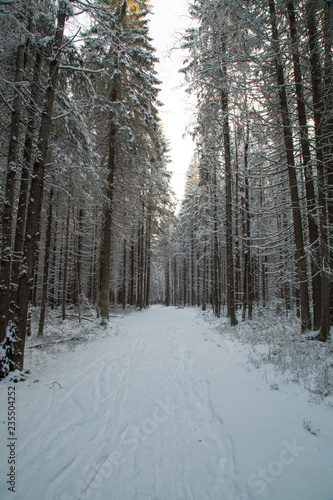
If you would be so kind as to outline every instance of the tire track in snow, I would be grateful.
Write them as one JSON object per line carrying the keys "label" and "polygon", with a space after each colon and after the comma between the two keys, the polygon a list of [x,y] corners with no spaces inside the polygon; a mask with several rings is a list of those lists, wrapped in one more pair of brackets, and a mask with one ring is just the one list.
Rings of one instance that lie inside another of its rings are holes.
{"label": "tire track in snow", "polygon": [[[222,423],[213,413],[209,397],[209,386],[196,367],[195,361],[182,338],[183,329],[201,328],[195,323],[195,310],[176,310],[171,308],[156,307],[130,315],[118,322],[118,335],[96,343],[83,351],[72,353],[74,376],[69,366],[63,376],[68,382],[63,389],[50,396],[40,415],[41,421],[33,438],[27,439],[21,450],[22,470],[22,482],[31,483],[22,496],[17,496],[17,500],[33,497],[36,487],[34,479],[39,478],[39,498],[63,500],[91,498],[97,500],[233,500],[250,498],[241,494],[234,471],[232,443],[223,433]],[[81,353],[84,359],[83,365],[77,358]]]}

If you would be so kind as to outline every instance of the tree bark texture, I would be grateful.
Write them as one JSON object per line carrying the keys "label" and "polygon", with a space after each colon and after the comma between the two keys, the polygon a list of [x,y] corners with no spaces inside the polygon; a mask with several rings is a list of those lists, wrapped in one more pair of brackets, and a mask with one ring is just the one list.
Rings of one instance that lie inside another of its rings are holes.
{"label": "tree bark texture", "polygon": [[31,95],[30,102],[27,109],[27,124],[25,140],[23,152],[23,157],[19,199],[17,213],[16,227],[14,248],[14,252],[12,262],[12,274],[11,307],[14,314],[17,297],[19,278],[19,271],[24,249],[24,241],[29,194],[33,145],[38,111],[37,106],[38,98],[40,91],[38,87],[40,77],[42,61],[42,53],[38,52],[35,59],[35,64],[32,84],[31,89]]}
{"label": "tree bark texture", "polygon": [[44,268],[43,275],[43,282],[41,304],[40,317],[39,321],[38,336],[43,336],[45,320],[46,307],[47,303],[48,287],[49,270],[50,266],[49,264],[50,260],[51,240],[52,225],[53,213],[53,189],[51,189],[49,199],[48,213],[46,233],[45,244]]}
{"label": "tree bark texture", "polygon": [[312,292],[313,308],[313,326],[314,330],[319,330],[321,322],[321,278],[319,262],[320,262],[319,233],[318,227],[315,219],[317,204],[314,186],[308,127],[302,79],[302,75],[299,51],[299,43],[298,39],[296,18],[294,6],[294,0],[289,0],[287,7],[288,15],[289,19],[290,35],[292,46],[293,63],[298,116],[304,173],[307,205],[307,215],[309,231],[309,238],[311,249]]}
{"label": "tree bark texture", "polygon": [[231,157],[230,131],[229,122],[229,111],[227,83],[227,70],[226,65],[224,62],[222,66],[223,80],[224,87],[221,91],[221,104],[223,116],[223,129],[224,149],[225,171],[226,210],[226,235],[227,269],[227,302],[228,316],[230,319],[231,326],[237,325],[235,306],[234,279],[233,229],[232,214],[232,206]]}
{"label": "tree bark texture", "polygon": [[249,134],[249,129],[247,129],[247,138],[244,150],[244,171],[245,169],[244,178],[244,245],[245,249],[244,260],[244,279],[243,302],[243,320],[246,320],[246,310],[248,313],[248,319],[252,320],[253,306],[253,294],[252,273],[251,238],[251,221],[250,216],[249,193],[248,164]]}
{"label": "tree bark texture", "polygon": [[301,311],[302,331],[311,328],[311,322],[308,287],[307,267],[306,256],[304,250],[304,239],[299,196],[294,154],[294,148],[292,130],[289,112],[283,68],[280,51],[276,17],[275,4],[274,0],[269,0],[270,15],[273,39],[272,43],[275,54],[276,75],[278,88],[280,111],[282,123],[289,182],[289,186],[293,219],[294,234],[296,249],[296,263],[298,274],[300,293]]}
{"label": "tree bark texture", "polygon": [[[107,195],[107,202],[104,209],[103,232],[103,236],[100,273],[100,312],[103,322],[109,321],[110,293],[111,259],[111,244],[112,230],[113,208],[114,185],[115,165],[115,154],[117,129],[112,116],[111,115],[109,137],[108,162]],[[115,85],[111,94],[111,102],[115,102],[117,99],[117,90]]]}
{"label": "tree bark texture", "polygon": [[13,229],[14,225],[13,221],[15,206],[15,192],[16,180],[19,168],[18,161],[18,142],[19,138],[21,110],[22,104],[20,83],[22,83],[24,74],[24,65],[25,43],[21,42],[17,48],[14,89],[15,96],[12,108],[7,167],[7,174],[5,190],[5,196],[2,219],[2,242],[1,263],[0,286],[0,345],[5,338],[9,316],[10,300],[11,278],[12,254],[12,249]]}
{"label": "tree bark texture", "polygon": [[326,110],[325,109],[325,98],[322,92],[322,67],[318,42],[318,35],[316,23],[316,2],[309,0],[306,5],[307,22],[310,53],[310,61],[315,129],[316,151],[317,159],[318,191],[321,252],[321,276],[322,286],[321,321],[320,334],[318,339],[324,341],[328,339],[330,328],[330,305],[329,254],[328,245],[326,196],[325,181],[325,177],[327,173],[327,166],[325,163],[325,126],[324,128]]}
{"label": "tree bark texture", "polygon": [[48,85],[46,91],[38,139],[37,146],[36,160],[34,161],[28,208],[24,252],[20,273],[16,312],[14,319],[14,330],[15,330],[13,347],[10,357],[10,369],[23,369],[25,340],[31,285],[36,243],[40,224],[46,157],[51,126],[51,122],[55,98],[59,69],[64,30],[67,14],[67,6],[66,2],[60,1],[57,19],[57,27],[55,35],[53,51],[53,56],[50,63],[50,68]]}

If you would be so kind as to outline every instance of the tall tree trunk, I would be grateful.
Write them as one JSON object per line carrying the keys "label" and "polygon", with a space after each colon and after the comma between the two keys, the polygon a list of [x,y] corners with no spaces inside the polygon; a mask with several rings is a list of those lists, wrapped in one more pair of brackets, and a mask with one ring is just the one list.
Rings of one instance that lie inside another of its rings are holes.
{"label": "tall tree trunk", "polygon": [[[105,323],[109,321],[110,293],[111,259],[111,242],[112,230],[113,208],[114,184],[115,166],[115,154],[117,129],[112,115],[111,118],[109,137],[108,164],[107,194],[107,203],[104,210],[103,233],[100,270],[100,313],[102,318],[102,322]],[[117,84],[115,83],[111,93],[111,102],[116,102],[117,98]]]}
{"label": "tall tree trunk", "polygon": [[220,284],[220,254],[218,236],[218,219],[217,208],[218,204],[217,193],[217,167],[215,163],[214,167],[212,183],[213,181],[212,191],[213,189],[213,212],[212,216],[213,222],[213,248],[212,252],[213,260],[212,259],[213,267],[213,285],[213,310],[216,317],[220,317],[221,313]]}
{"label": "tall tree trunk", "polygon": [[54,42],[53,52],[53,56],[50,63],[50,69],[48,85],[46,91],[37,147],[37,152],[36,159],[34,163],[27,216],[26,233],[24,251],[20,273],[16,313],[12,327],[13,331],[7,353],[9,370],[23,369],[26,331],[30,292],[37,233],[39,231],[42,203],[43,188],[47,150],[51,126],[51,122],[55,98],[55,93],[57,85],[61,52],[65,23],[68,12],[68,2],[61,0],[59,4],[57,19],[57,25]]}
{"label": "tall tree trunk", "polygon": [[197,262],[196,269],[196,275],[195,279],[196,283],[196,306],[199,307],[201,306],[201,296],[200,289],[201,277],[202,273],[201,271],[201,267],[199,263],[200,258],[200,254],[198,250],[196,253],[196,264]]}
{"label": "tall tree trunk", "polygon": [[311,328],[311,322],[308,287],[307,267],[306,256],[304,250],[304,239],[299,196],[296,170],[295,165],[292,129],[288,106],[282,59],[280,51],[276,17],[275,4],[274,0],[269,0],[270,15],[273,39],[272,43],[275,54],[276,77],[279,89],[279,99],[280,111],[283,127],[283,133],[287,163],[293,219],[294,233],[296,249],[296,263],[297,267],[300,292],[301,312],[302,332]]}
{"label": "tall tree trunk", "polygon": [[[226,248],[227,258],[227,302],[228,316],[230,319],[231,326],[237,325],[235,306],[234,277],[234,269],[233,238],[232,204],[232,188],[231,173],[232,169],[231,164],[231,145],[230,138],[229,115],[229,99],[227,87],[228,77],[226,63],[222,62],[222,67],[223,83],[224,87],[221,91],[221,104],[223,116],[223,131],[224,149],[225,171],[226,210]],[[223,48],[223,54],[225,54],[224,46]]]}
{"label": "tall tree trunk", "polygon": [[217,223],[214,223],[215,230],[214,228],[213,244],[213,256],[212,254],[213,260],[213,284],[212,282],[213,290],[213,309],[215,316],[219,318],[221,313],[220,295],[219,282],[219,275],[220,277],[219,269],[220,265],[219,252],[219,247],[217,233]]}
{"label": "tall tree trunk", "polygon": [[123,244],[123,267],[122,288],[122,308],[124,309],[126,308],[127,298],[127,242],[125,237]]}
{"label": "tall tree trunk", "polygon": [[195,264],[194,243],[194,232],[192,227],[190,238],[190,305],[193,307],[195,303]]}
{"label": "tall tree trunk", "polygon": [[204,250],[203,263],[202,282],[202,310],[206,312],[207,292],[207,287],[206,283],[207,279],[207,244],[205,241]]}
{"label": "tall tree trunk", "polygon": [[321,316],[321,324],[319,340],[324,341],[328,339],[330,328],[330,304],[329,257],[328,245],[327,222],[327,215],[325,193],[325,176],[327,172],[325,162],[325,134],[324,119],[325,115],[324,96],[321,89],[322,81],[322,67],[320,57],[320,53],[316,23],[316,9],[317,1],[309,0],[306,5],[307,23],[309,40],[312,89],[315,127],[316,152],[317,158],[319,216],[320,224],[321,256],[322,305]]}
{"label": "tall tree trunk", "polygon": [[45,321],[45,316],[47,300],[48,289],[49,265],[50,258],[51,238],[52,225],[53,213],[53,188],[51,188],[49,199],[47,223],[45,242],[44,270],[43,271],[43,282],[41,302],[40,317],[39,323],[38,336],[43,336],[44,327]]}
{"label": "tall tree trunk", "polygon": [[57,221],[55,218],[53,234],[52,250],[51,279],[50,287],[49,292],[49,300],[51,308],[53,310],[56,306],[56,291],[55,293],[56,287],[56,264],[57,258],[56,260],[57,242]]}
{"label": "tall tree trunk", "polygon": [[320,260],[320,256],[318,243],[319,239],[319,230],[315,218],[316,208],[317,206],[313,178],[313,174],[311,162],[310,146],[306,112],[299,51],[299,44],[297,30],[296,18],[294,6],[294,0],[289,0],[287,6],[289,21],[290,35],[292,46],[292,50],[297,107],[300,130],[300,136],[303,162],[307,205],[307,213],[311,251],[312,290],[313,310],[313,326],[316,331],[320,328],[321,320],[321,278],[319,264]]}
{"label": "tall tree trunk", "polygon": [[82,292],[82,269],[83,247],[83,228],[84,210],[80,207],[78,215],[78,228],[76,236],[77,242],[76,268],[76,278],[77,302],[78,310],[79,322],[81,322],[81,314]]}
{"label": "tall tree trunk", "polygon": [[177,259],[173,257],[172,264],[172,286],[171,290],[172,298],[172,305],[175,306],[179,304],[179,287],[178,272]]}
{"label": "tall tree trunk", "polygon": [[[237,136],[238,136],[238,125],[237,123],[235,133],[235,191],[234,189],[235,195],[234,203],[235,207],[235,270],[235,292],[237,299],[241,294],[241,253],[240,249],[239,226],[239,222],[241,218],[239,211],[239,198],[240,188],[239,183],[240,179],[239,172],[239,155],[238,150],[239,148]],[[236,299],[236,304],[238,301]]]}
{"label": "tall tree trunk", "polygon": [[[333,196],[333,58],[332,54],[333,44],[333,7],[331,2],[326,1],[324,9],[324,27],[323,31],[324,37],[325,56],[324,73],[325,99],[325,115],[324,119],[325,135],[325,148],[324,153],[326,170],[327,194],[327,198],[329,201],[327,208],[328,212],[329,229],[329,249],[333,248]],[[332,275],[333,263],[333,251],[330,249],[330,322],[333,323],[333,279]]]}
{"label": "tall tree trunk", "polygon": [[64,255],[63,273],[62,278],[62,320],[64,321],[66,317],[66,307],[67,301],[68,285],[67,281],[68,271],[69,249],[69,236],[70,214],[70,201],[68,201],[68,206],[67,211],[65,240]]}
{"label": "tall tree trunk", "polygon": [[14,225],[15,197],[15,191],[16,179],[18,171],[18,143],[22,102],[21,95],[21,84],[23,80],[24,70],[25,43],[21,42],[17,47],[16,61],[14,89],[15,95],[12,109],[7,166],[7,174],[2,219],[2,241],[1,262],[0,285],[0,344],[4,341],[6,334],[6,329],[8,322],[9,316],[11,285],[12,244]]}
{"label": "tall tree trunk", "polygon": [[267,286],[267,271],[268,257],[265,255],[262,259],[262,304],[265,309],[266,306]]}
{"label": "tall tree trunk", "polygon": [[11,300],[13,312],[15,312],[15,308],[14,304],[16,304],[19,279],[19,274],[20,264],[22,259],[24,246],[24,239],[30,182],[30,178],[32,159],[32,155],[38,110],[37,107],[38,97],[40,93],[39,85],[42,62],[42,54],[39,50],[36,55],[33,78],[31,88],[31,95],[29,104],[27,110],[27,124],[25,140],[23,152],[23,157],[19,199],[18,205],[13,259],[12,264],[12,283]]}
{"label": "tall tree trunk", "polygon": [[137,271],[137,306],[142,310],[144,303],[143,297],[144,287],[144,227],[143,223],[144,219],[144,205],[142,202],[142,215],[138,230],[138,250],[137,248],[138,253],[137,258],[138,262]]}
{"label": "tall tree trunk", "polygon": [[151,238],[152,220],[151,209],[149,209],[148,212],[147,220],[146,243],[145,245],[146,249],[145,248],[146,254],[146,265],[145,280],[146,284],[145,289],[145,306],[147,307],[149,306],[150,294],[151,269]]}
{"label": "tall tree trunk", "polygon": [[170,305],[170,249],[168,245],[166,260],[165,273],[165,304],[168,308]]}
{"label": "tall tree trunk", "polygon": [[183,305],[186,306],[187,304],[187,274],[188,276],[187,269],[187,260],[186,255],[184,255],[183,262]]}
{"label": "tall tree trunk", "polygon": [[130,286],[129,299],[129,303],[132,307],[133,306],[135,302],[134,292],[135,288],[135,244],[133,240],[131,241],[130,260]]}
{"label": "tall tree trunk", "polygon": [[252,264],[251,245],[251,225],[249,201],[249,190],[248,167],[249,130],[248,124],[247,127],[247,136],[244,151],[244,227],[245,250],[244,261],[244,270],[243,313],[243,320],[246,320],[246,309],[248,312],[248,319],[252,320],[253,302]]}

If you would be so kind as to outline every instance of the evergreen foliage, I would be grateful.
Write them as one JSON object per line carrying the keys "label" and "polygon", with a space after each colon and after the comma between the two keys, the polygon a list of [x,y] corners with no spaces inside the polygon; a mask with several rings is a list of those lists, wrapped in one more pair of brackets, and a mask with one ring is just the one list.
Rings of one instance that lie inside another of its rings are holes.
{"label": "evergreen foliage", "polygon": [[17,368],[23,370],[25,337],[29,334],[30,307],[40,307],[39,335],[43,335],[47,307],[60,309],[63,320],[72,306],[80,318],[88,307],[95,307],[102,323],[109,321],[110,304],[143,308],[156,301],[167,305],[211,307],[217,317],[229,316],[231,325],[249,319],[268,306],[300,316],[301,330],[314,329],[320,341],[328,341],[333,314],[332,243],[333,211],[332,193],[333,121],[332,3],[324,0],[256,0],[231,2],[227,0],[193,0],[189,10],[194,23],[183,36],[183,46],[189,53],[182,70],[187,80],[188,92],[196,94],[198,106],[192,133],[197,145],[188,173],[185,194],[178,216],[174,215],[167,168],[168,148],[158,114],[159,81],[155,69],[156,58],[146,18],[151,6],[147,0],[18,0],[0,3],[0,164],[1,230],[0,307],[0,377]]}

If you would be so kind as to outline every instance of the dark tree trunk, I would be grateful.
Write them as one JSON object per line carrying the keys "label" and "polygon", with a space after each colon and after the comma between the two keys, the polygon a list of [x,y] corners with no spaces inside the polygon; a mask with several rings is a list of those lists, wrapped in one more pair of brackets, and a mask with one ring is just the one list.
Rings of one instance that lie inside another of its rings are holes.
{"label": "dark tree trunk", "polygon": [[[333,196],[333,59],[332,55],[333,41],[333,7],[331,3],[326,1],[324,9],[324,24],[323,28],[325,53],[324,76],[325,96],[325,115],[324,119],[325,135],[325,147],[324,154],[326,170],[327,195],[327,199],[330,200],[327,207],[329,224],[330,224],[329,241],[329,249],[333,248]],[[333,323],[333,279],[332,275],[333,263],[333,252],[331,249],[330,254],[330,322]]]}
{"label": "dark tree trunk", "polygon": [[194,307],[195,301],[195,264],[194,243],[194,233],[192,228],[190,239],[190,305]]}
{"label": "dark tree trunk", "polygon": [[55,218],[53,234],[52,253],[51,275],[49,295],[49,302],[52,310],[56,307],[56,291],[55,293],[56,287],[56,262],[57,240],[57,221]]}
{"label": "dark tree trunk", "polygon": [[234,203],[235,207],[235,285],[236,303],[238,308],[238,298],[241,294],[241,253],[240,246],[239,229],[239,225],[241,217],[239,211],[239,195],[240,191],[239,166],[239,155],[238,151],[239,147],[237,138],[238,130],[236,130],[235,137],[236,135],[235,144],[235,199]]}
{"label": "dark tree trunk", "polygon": [[[117,129],[112,116],[110,125],[109,138],[108,165],[107,194],[107,203],[104,210],[103,233],[100,270],[100,313],[102,318],[102,322],[106,323],[109,319],[110,295],[111,258],[111,243],[112,229],[113,207],[114,184],[115,166],[115,153]],[[115,102],[117,99],[117,93],[116,86],[114,86],[111,96],[111,102]]]}
{"label": "dark tree trunk", "polygon": [[40,318],[39,323],[38,336],[43,336],[44,327],[45,321],[45,315],[47,302],[48,288],[49,268],[51,241],[52,222],[53,216],[53,188],[50,192],[48,212],[46,233],[45,242],[44,270],[43,271],[43,282],[41,302]]}
{"label": "dark tree trunk", "polygon": [[130,286],[129,299],[129,303],[132,307],[133,306],[135,302],[134,292],[135,288],[135,244],[133,240],[132,240],[131,244],[130,259]]}
{"label": "dark tree trunk", "polygon": [[283,68],[280,51],[276,17],[275,4],[274,0],[269,0],[270,15],[271,21],[273,40],[273,48],[275,52],[276,76],[279,89],[279,99],[280,111],[283,127],[283,133],[288,172],[291,201],[293,217],[293,222],[296,251],[296,263],[297,267],[300,292],[302,331],[311,328],[311,322],[308,287],[307,267],[306,256],[304,250],[304,240],[300,204],[295,163],[292,129],[289,112]]}
{"label": "dark tree trunk", "polygon": [[15,188],[18,169],[18,143],[20,124],[21,108],[22,104],[20,83],[22,83],[24,74],[24,65],[25,43],[20,43],[17,49],[14,88],[15,96],[11,116],[11,120],[7,166],[7,174],[2,219],[2,242],[1,263],[0,286],[0,345],[5,338],[9,316],[11,285],[12,244],[14,226],[15,196]]}
{"label": "dark tree trunk", "polygon": [[[144,303],[144,296],[143,298],[144,292],[144,227],[143,223],[140,223],[138,231],[138,257],[137,255],[138,260],[137,273],[138,273],[137,284],[138,288],[137,293],[137,306],[141,309],[143,309]],[[144,219],[144,204],[142,204],[142,222]]]}
{"label": "dark tree trunk", "polygon": [[321,89],[322,81],[322,67],[320,57],[320,51],[318,43],[318,36],[316,24],[316,2],[309,0],[306,5],[307,21],[310,52],[310,61],[315,129],[316,148],[317,160],[319,213],[320,227],[321,253],[321,280],[322,284],[321,323],[320,334],[318,339],[324,341],[328,339],[330,328],[330,292],[329,269],[329,259],[327,225],[327,215],[325,193],[325,176],[327,172],[325,162],[325,134],[324,119],[325,115],[324,96]]}
{"label": "dark tree trunk", "polygon": [[165,304],[168,308],[170,305],[170,249],[168,248],[166,260],[165,277]]}
{"label": "dark tree trunk", "polygon": [[23,254],[27,211],[30,181],[33,148],[38,109],[37,108],[38,97],[40,93],[39,85],[42,62],[42,53],[38,52],[35,59],[35,64],[32,84],[31,89],[31,96],[29,105],[27,111],[28,115],[25,142],[23,152],[23,158],[18,207],[17,214],[16,228],[13,260],[12,265],[12,281],[11,302],[13,311],[15,311],[19,279],[19,269]]}
{"label": "dark tree trunk", "polygon": [[207,272],[207,245],[205,242],[204,249],[203,265],[202,280],[202,310],[205,311],[206,309],[207,296],[206,294],[207,288],[206,290]]}
{"label": "dark tree trunk", "polygon": [[151,270],[151,242],[152,216],[149,210],[147,223],[146,240],[146,262],[145,281],[146,285],[145,286],[145,306],[147,307],[149,306],[150,296],[150,292]]}
{"label": "dark tree trunk", "polygon": [[252,320],[253,302],[252,266],[251,245],[251,221],[250,217],[249,194],[248,164],[249,133],[249,128],[247,128],[247,139],[245,144],[244,157],[244,230],[244,243],[245,247],[244,264],[244,280],[243,303],[243,320],[246,320],[246,309],[248,312],[248,319]]}
{"label": "dark tree trunk", "polygon": [[172,262],[172,280],[173,278],[172,287],[172,305],[178,305],[179,301],[179,281],[178,274],[177,261],[175,257]]}
{"label": "dark tree trunk", "polygon": [[188,276],[187,269],[187,260],[186,256],[184,256],[183,263],[183,303],[185,307],[187,304],[187,274]]}
{"label": "dark tree trunk", "polygon": [[7,351],[10,370],[18,369],[23,370],[25,341],[31,283],[36,244],[40,223],[46,157],[51,126],[52,115],[55,99],[55,93],[57,85],[62,44],[68,4],[61,0],[59,6],[57,18],[57,27],[54,41],[53,54],[50,64],[49,80],[46,92],[37,146],[37,150],[36,161],[34,162],[27,217],[26,232],[24,249],[24,253],[20,270],[20,274],[16,312],[13,327],[13,339],[11,348]]}
{"label": "dark tree trunk", "polygon": [[267,267],[268,259],[266,255],[262,260],[262,304],[264,308],[266,307],[267,295]]}
{"label": "dark tree trunk", "polygon": [[122,308],[124,309],[126,308],[127,296],[127,243],[126,239],[124,239],[123,248],[123,267],[122,288]]}
{"label": "dark tree trunk", "polygon": [[79,322],[81,322],[81,313],[82,291],[82,269],[83,247],[83,230],[84,210],[80,207],[78,217],[78,228],[76,237],[77,241],[76,269],[76,285],[75,289],[77,290],[77,304],[78,308]]}
{"label": "dark tree trunk", "polygon": [[[221,101],[223,117],[223,129],[224,149],[225,171],[226,210],[226,230],[227,264],[227,313],[230,320],[231,326],[237,325],[235,306],[234,277],[234,271],[233,236],[232,205],[231,157],[231,148],[230,137],[228,92],[226,88],[221,91]],[[226,87],[228,79],[226,63],[222,63],[223,83]]]}
{"label": "dark tree trunk", "polygon": [[308,128],[307,121],[300,60],[296,18],[294,7],[294,0],[289,0],[287,7],[289,20],[291,43],[292,41],[292,51],[294,70],[295,86],[297,102],[298,117],[300,129],[301,146],[302,152],[305,182],[307,205],[307,212],[309,231],[309,239],[311,247],[311,264],[312,278],[313,320],[313,326],[316,331],[320,328],[321,318],[321,279],[319,263],[320,261],[320,254],[318,245],[319,237],[319,230],[315,218],[316,208],[317,206],[313,179]]}
{"label": "dark tree trunk", "polygon": [[218,219],[217,208],[218,204],[217,193],[217,168],[216,164],[214,165],[213,180],[212,178],[213,184],[212,188],[213,190],[213,212],[212,216],[213,220],[213,286],[213,310],[216,317],[220,317],[221,313],[220,276],[220,256],[218,236]]}
{"label": "dark tree trunk", "polygon": [[67,292],[68,294],[67,278],[68,274],[69,246],[69,236],[70,214],[70,201],[68,201],[68,205],[65,232],[66,230],[65,236],[64,259],[63,267],[62,284],[62,320],[65,320],[66,316]]}

